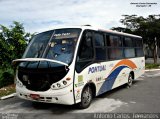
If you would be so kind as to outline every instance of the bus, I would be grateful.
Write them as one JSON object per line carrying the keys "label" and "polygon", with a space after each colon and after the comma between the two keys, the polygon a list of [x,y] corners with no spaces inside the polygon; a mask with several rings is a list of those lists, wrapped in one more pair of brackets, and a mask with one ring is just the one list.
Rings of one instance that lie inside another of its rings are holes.
{"label": "bus", "polygon": [[108,30],[101,29],[90,26],[79,26],[77,27],[70,27],[58,28],[40,33],[35,35],[31,41],[26,49],[22,58],[13,60],[13,64],[17,66],[16,75],[16,90],[17,96],[23,99],[29,100],[37,102],[53,103],[69,105],[77,104],[79,108],[85,109],[89,107],[91,103],[93,98],[97,96],[122,85],[126,84],[130,87],[133,81],[143,74],[145,69],[145,61],[143,49],[143,44],[142,37],[135,35],[119,32]]}

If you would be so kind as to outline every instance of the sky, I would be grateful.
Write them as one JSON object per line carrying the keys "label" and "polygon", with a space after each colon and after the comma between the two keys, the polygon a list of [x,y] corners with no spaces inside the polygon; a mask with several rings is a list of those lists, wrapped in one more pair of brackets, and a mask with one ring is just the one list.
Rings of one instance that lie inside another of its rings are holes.
{"label": "sky", "polygon": [[[148,15],[155,14],[160,14],[160,0],[0,0],[0,24],[7,26],[12,25],[13,21],[17,21],[21,23],[23,23],[23,25],[26,31],[31,33],[45,31],[45,30],[54,29],[55,27],[64,26],[77,26],[82,25],[89,24],[96,27],[108,29],[115,27],[122,26],[122,25],[119,21],[123,18],[122,15],[131,15],[135,14],[139,16],[147,17]],[[144,7],[136,7],[137,2],[139,6],[140,5],[147,5]],[[141,4],[141,3],[145,3],[146,4]],[[152,4],[155,3],[157,4]]]}

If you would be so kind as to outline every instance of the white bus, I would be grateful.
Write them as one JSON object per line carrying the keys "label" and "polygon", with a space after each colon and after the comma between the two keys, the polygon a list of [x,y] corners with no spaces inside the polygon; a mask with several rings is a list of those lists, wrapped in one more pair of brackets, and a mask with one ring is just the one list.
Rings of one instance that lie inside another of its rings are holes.
{"label": "white bus", "polygon": [[140,76],[144,73],[145,65],[145,61],[144,57],[143,48],[142,38],[139,36],[108,30],[104,30],[96,28],[89,26],[81,26],[79,27],[71,27],[59,28],[52,30],[40,33],[34,36],[27,48],[22,58],[23,59],[17,59],[13,61],[13,64],[19,64],[17,68],[16,79],[16,92],[18,97],[32,101],[63,104],[69,105],[76,104],[81,108],[88,108],[93,98],[94,97],[113,89],[124,84],[132,85],[132,81]]}

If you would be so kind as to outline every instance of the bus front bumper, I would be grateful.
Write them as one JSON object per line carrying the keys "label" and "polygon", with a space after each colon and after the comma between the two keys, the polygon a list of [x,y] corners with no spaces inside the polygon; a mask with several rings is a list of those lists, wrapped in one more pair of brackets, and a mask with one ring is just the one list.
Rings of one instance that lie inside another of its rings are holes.
{"label": "bus front bumper", "polygon": [[72,85],[68,87],[62,89],[56,90],[48,89],[50,90],[42,92],[38,91],[32,91],[27,89],[23,86],[24,87],[20,87],[16,85],[16,92],[17,96],[23,99],[39,102],[52,103],[61,104],[70,105],[74,104],[73,88],[73,86]]}

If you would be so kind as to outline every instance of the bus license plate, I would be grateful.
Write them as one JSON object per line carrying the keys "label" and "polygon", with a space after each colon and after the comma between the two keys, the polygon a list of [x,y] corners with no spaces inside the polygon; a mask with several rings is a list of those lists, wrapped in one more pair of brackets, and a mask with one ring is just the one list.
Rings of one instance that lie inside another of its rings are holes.
{"label": "bus license plate", "polygon": [[40,95],[38,94],[30,94],[30,97],[35,100],[39,100],[40,99]]}

